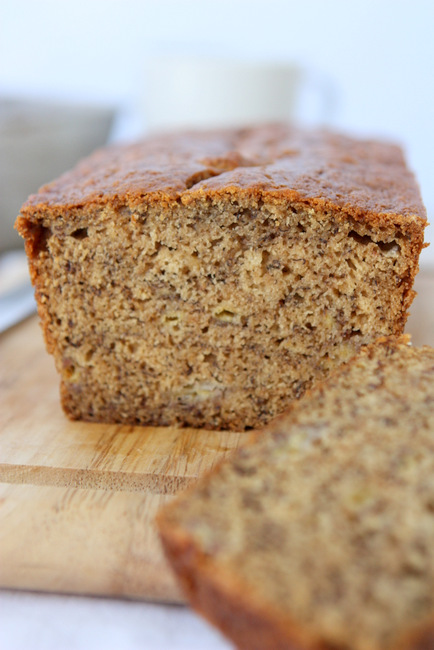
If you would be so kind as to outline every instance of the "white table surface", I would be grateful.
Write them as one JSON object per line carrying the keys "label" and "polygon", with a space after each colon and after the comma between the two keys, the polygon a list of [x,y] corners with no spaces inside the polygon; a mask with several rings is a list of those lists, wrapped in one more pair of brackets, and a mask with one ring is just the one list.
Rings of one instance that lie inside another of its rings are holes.
{"label": "white table surface", "polygon": [[141,602],[11,591],[0,591],[0,650],[192,650],[231,650],[232,646],[215,630],[186,607],[153,604]]}

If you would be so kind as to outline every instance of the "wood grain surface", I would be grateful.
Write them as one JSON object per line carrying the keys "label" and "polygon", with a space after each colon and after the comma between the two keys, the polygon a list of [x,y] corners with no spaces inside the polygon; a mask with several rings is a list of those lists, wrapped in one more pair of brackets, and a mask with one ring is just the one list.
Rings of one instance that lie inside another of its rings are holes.
{"label": "wood grain surface", "polygon": [[[235,448],[248,434],[183,429],[102,425],[68,421],[61,411],[58,394],[58,379],[52,359],[46,354],[37,320],[35,316],[0,336],[0,587],[149,599],[157,601],[180,602],[181,598],[161,552],[153,522],[157,509],[180,489],[192,482]],[[406,330],[412,334],[414,345],[434,344],[434,272],[418,275],[416,286],[419,295],[414,301]]]}

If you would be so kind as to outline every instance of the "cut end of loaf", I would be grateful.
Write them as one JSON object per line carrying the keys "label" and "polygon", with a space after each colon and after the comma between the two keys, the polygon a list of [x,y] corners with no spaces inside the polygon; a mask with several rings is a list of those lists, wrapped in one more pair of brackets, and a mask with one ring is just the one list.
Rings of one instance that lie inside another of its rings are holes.
{"label": "cut end of loaf", "polygon": [[91,420],[235,429],[254,428],[266,423],[331,369],[352,356],[360,346],[379,336],[402,332],[412,297],[411,285],[416,266],[406,232],[391,223],[380,232],[337,213],[315,210],[299,203],[218,196],[163,210],[156,206],[119,210],[109,207],[90,214],[84,210],[66,223],[35,227],[28,239],[45,333],[62,378],[63,405],[71,417]]}

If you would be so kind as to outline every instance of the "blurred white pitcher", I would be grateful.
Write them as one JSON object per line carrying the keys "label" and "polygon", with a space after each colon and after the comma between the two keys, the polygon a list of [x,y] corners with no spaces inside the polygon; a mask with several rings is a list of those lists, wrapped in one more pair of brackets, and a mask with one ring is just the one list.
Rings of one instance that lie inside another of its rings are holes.
{"label": "blurred white pitcher", "polygon": [[[301,101],[307,92],[314,105],[314,123],[323,124],[329,121],[333,112],[334,92],[330,83],[295,64],[242,62],[234,60],[167,55],[151,57],[145,64],[145,83],[143,91],[142,114],[145,128],[150,131],[167,130],[192,127],[235,126],[271,121],[305,121]],[[308,114],[312,122],[312,106]]]}

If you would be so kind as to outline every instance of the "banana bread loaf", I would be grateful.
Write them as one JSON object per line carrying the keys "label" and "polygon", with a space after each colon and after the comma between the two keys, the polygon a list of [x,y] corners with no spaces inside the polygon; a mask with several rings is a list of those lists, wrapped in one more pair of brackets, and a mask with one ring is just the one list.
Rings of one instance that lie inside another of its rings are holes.
{"label": "banana bread loaf", "polygon": [[251,129],[185,133],[156,137],[129,146],[116,146],[97,153],[28,199],[16,224],[25,241],[47,348],[54,356],[61,379],[62,403],[69,417],[97,421],[239,429],[262,426],[331,369],[352,356],[360,346],[382,335],[402,333],[411,301],[426,220],[418,189],[398,147],[320,131],[306,131],[277,125]]}
{"label": "banana bread loaf", "polygon": [[422,650],[434,649],[434,348],[411,349],[403,340],[384,339],[368,347],[296,402],[285,415],[279,417],[234,456],[159,514],[159,526],[166,552],[193,607],[219,627],[238,647],[250,650]]}

